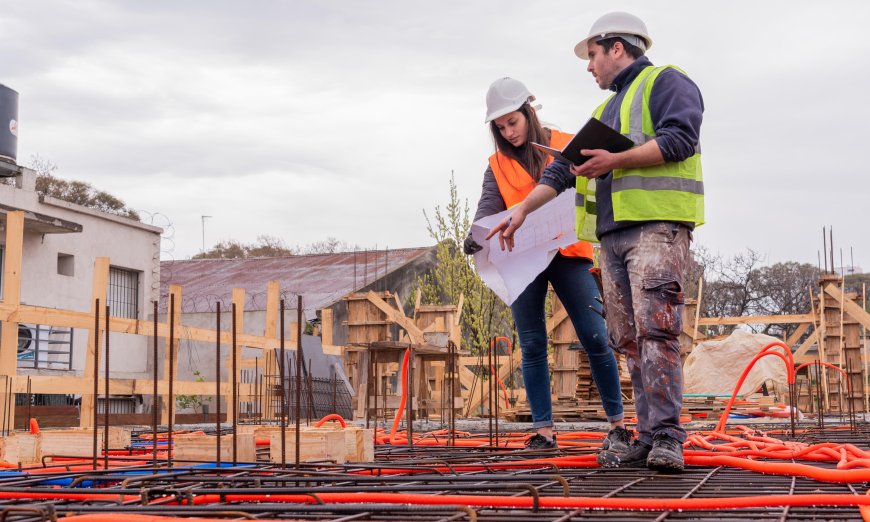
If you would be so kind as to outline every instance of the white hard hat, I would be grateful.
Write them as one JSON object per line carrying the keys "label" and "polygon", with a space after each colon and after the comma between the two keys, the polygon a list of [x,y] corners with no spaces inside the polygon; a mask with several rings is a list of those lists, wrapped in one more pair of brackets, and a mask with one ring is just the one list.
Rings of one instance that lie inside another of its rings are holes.
{"label": "white hard hat", "polygon": [[518,110],[522,105],[528,101],[534,100],[534,97],[522,82],[509,77],[505,77],[499,79],[492,83],[487,92],[486,97],[486,101],[487,111],[485,121],[487,123],[506,114]]}
{"label": "white hard hat", "polygon": [[624,12],[613,12],[604,15],[594,22],[587,37],[576,45],[574,49],[575,54],[581,59],[588,60],[588,42],[597,41],[602,38],[621,37],[629,43],[646,51],[651,48],[652,42],[645,24],[641,19],[634,15]]}

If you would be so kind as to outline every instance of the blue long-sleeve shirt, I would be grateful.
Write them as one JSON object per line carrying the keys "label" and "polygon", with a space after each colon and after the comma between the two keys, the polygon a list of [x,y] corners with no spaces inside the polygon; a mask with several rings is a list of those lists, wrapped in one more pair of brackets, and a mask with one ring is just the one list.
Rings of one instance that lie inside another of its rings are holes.
{"label": "blue long-sleeve shirt", "polygon": [[[700,130],[704,107],[700,91],[691,79],[677,70],[668,67],[659,75],[654,84],[650,95],[649,106],[651,119],[656,135],[655,139],[666,162],[677,162],[685,160],[700,151]],[[597,226],[596,233],[599,239],[608,233],[641,224],[635,221],[615,221],[611,196],[612,172],[596,179]],[[647,56],[642,56],[618,74],[611,87],[616,93],[602,113],[601,121],[615,129],[620,129],[619,109],[625,94],[626,89],[645,67],[652,65]],[[544,171],[539,183],[550,186],[559,193],[569,188],[574,188],[576,180],[565,163],[557,161],[550,164]],[[691,228],[695,227],[693,223],[682,223]]]}

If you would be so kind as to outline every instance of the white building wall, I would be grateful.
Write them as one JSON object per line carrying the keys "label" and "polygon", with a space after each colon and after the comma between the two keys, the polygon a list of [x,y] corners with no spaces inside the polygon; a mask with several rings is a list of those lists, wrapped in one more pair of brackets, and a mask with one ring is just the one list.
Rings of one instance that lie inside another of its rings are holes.
{"label": "white building wall", "polygon": [[[21,300],[23,304],[81,311],[90,311],[91,307],[94,261],[97,256],[109,257],[111,266],[138,271],[138,319],[150,317],[151,302],[158,297],[159,283],[160,228],[89,209],[51,198],[46,198],[41,203],[35,191],[0,184],[0,203],[6,205],[81,224],[83,228],[81,233],[41,234],[28,231],[25,223],[21,283]],[[147,377],[148,338],[123,334],[111,334],[111,369],[112,377],[120,378]],[[79,373],[84,370],[87,339],[87,330],[75,330],[73,346],[73,370]],[[74,255],[74,275],[58,274],[58,254]],[[5,242],[5,234],[0,234],[0,243]],[[105,306],[105,299],[101,299],[101,306]]]}

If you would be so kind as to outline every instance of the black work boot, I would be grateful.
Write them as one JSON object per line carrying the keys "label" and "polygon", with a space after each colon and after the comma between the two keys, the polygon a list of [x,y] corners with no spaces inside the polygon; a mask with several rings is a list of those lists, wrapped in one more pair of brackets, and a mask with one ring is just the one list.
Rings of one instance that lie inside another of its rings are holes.
{"label": "black work boot", "polygon": [[683,445],[676,439],[664,433],[657,433],[653,439],[653,445],[647,459],[647,466],[651,469],[666,472],[678,472],[684,470]]}
{"label": "black work boot", "polygon": [[556,449],[558,447],[556,441],[556,436],[554,435],[552,439],[550,439],[540,434],[536,434],[525,441],[525,445],[527,449],[536,450]]}
{"label": "black work boot", "polygon": [[632,438],[631,432],[622,427],[614,427],[608,433],[602,444],[601,449],[598,454],[597,459],[598,464],[603,467],[619,467],[619,463],[621,459],[629,450]]}
{"label": "black work boot", "polygon": [[597,456],[597,461],[600,466],[606,468],[641,468],[647,466],[647,457],[651,450],[650,445],[635,439],[628,446],[626,452],[618,453],[616,451],[602,450]]}

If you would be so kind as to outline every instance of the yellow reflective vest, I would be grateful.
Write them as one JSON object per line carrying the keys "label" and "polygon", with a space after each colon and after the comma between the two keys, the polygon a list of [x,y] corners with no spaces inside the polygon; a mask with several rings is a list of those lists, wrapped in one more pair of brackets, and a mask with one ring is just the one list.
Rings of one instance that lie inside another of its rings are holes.
{"label": "yellow reflective vest", "polygon": [[[672,221],[691,222],[698,226],[704,223],[704,191],[700,153],[696,152],[693,156],[679,162],[668,162],[659,166],[627,169],[615,169],[612,174],[611,191],[614,221]],[[661,72],[668,68],[680,69],[673,66],[648,66],[642,70],[629,86],[620,106],[620,133],[628,137],[638,146],[656,138],[649,110],[649,98],[655,81]],[[578,176],[576,183],[576,226],[578,238],[589,241],[597,241],[595,234],[596,221],[595,182]],[[593,115],[599,119],[613,95],[597,108]]]}

